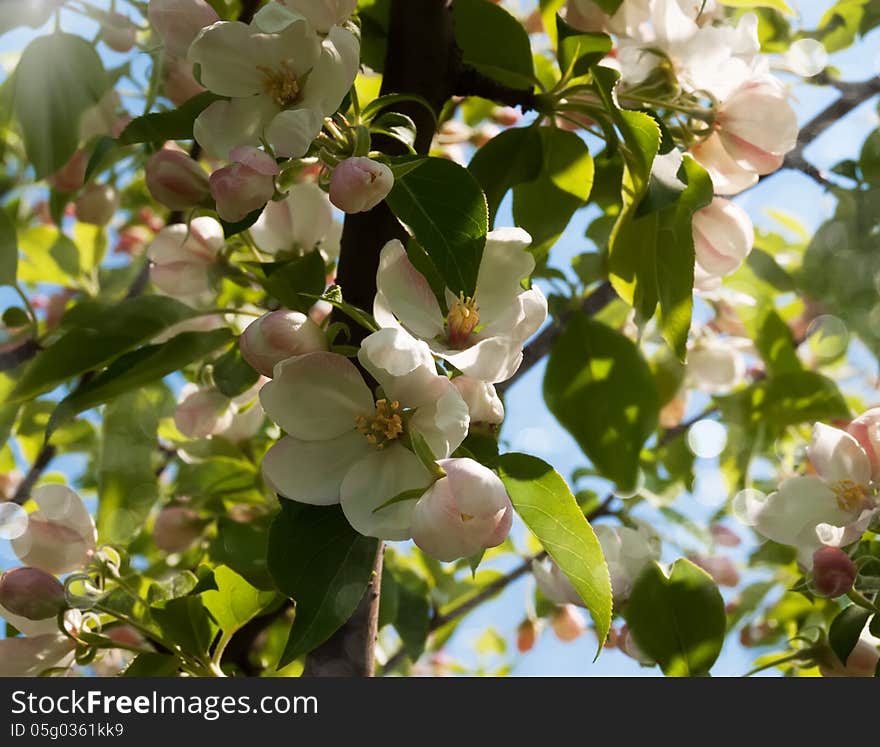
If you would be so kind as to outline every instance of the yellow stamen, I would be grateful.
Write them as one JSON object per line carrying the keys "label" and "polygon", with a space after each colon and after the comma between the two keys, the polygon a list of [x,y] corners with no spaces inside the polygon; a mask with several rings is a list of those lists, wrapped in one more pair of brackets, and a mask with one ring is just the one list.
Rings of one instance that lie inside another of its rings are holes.
{"label": "yellow stamen", "polygon": [[465,297],[462,292],[450,310],[447,319],[448,341],[454,347],[460,347],[467,343],[469,337],[480,322],[478,307],[473,297]]}
{"label": "yellow stamen", "polygon": [[466,523],[467,522],[471,521],[474,517],[471,515],[463,513],[460,514],[460,515],[462,522]]}
{"label": "yellow stamen", "polygon": [[364,435],[367,441],[381,451],[388,442],[397,439],[403,432],[403,421],[399,413],[400,405],[398,401],[389,402],[385,399],[381,399],[376,402],[376,411],[374,417],[358,416],[354,419],[357,431]]}
{"label": "yellow stamen", "polygon": [[263,90],[268,95],[281,107],[292,106],[300,99],[300,88],[298,80],[294,72],[290,67],[288,61],[283,60],[279,67],[275,69],[265,66],[256,67],[263,75]]}
{"label": "yellow stamen", "polygon": [[849,512],[855,512],[865,503],[867,496],[867,489],[865,486],[848,479],[836,482],[832,485],[832,489],[835,494],[836,500],[840,509]]}

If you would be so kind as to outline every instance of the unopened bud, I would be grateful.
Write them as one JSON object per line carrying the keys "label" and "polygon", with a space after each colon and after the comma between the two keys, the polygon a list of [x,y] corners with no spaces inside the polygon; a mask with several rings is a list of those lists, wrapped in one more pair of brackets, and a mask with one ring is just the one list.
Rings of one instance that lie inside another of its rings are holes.
{"label": "unopened bud", "polygon": [[518,109],[511,107],[496,107],[493,111],[491,116],[495,123],[502,126],[512,126],[516,124],[520,121],[522,115]]}
{"label": "unopened bud", "polygon": [[836,598],[850,591],[858,574],[857,568],[848,554],[839,548],[835,547],[822,547],[813,554],[813,585],[817,593],[821,596],[831,598]]}
{"label": "unopened bud", "polygon": [[81,222],[99,226],[107,225],[111,221],[119,206],[119,195],[111,185],[89,184],[75,203],[77,219]]}
{"label": "unopened bud", "polygon": [[158,548],[168,553],[182,552],[188,548],[201,536],[205,523],[194,510],[179,506],[171,506],[163,509],[157,517],[153,530],[153,540]]}
{"label": "unopened bud", "polygon": [[521,653],[525,653],[531,650],[534,646],[536,642],[538,634],[538,625],[532,620],[527,618],[521,622],[517,629],[516,642],[517,649]]}
{"label": "unopened bud", "polygon": [[238,222],[254,211],[262,209],[274,195],[275,189],[274,176],[280,171],[273,158],[266,153],[255,148],[246,147],[236,149],[229,155],[236,162],[213,172],[209,181],[210,191],[216,202],[216,209],[221,218],[228,222]]}
{"label": "unopened bud", "polygon": [[137,29],[130,19],[120,13],[112,12],[103,20],[101,30],[101,39],[109,48],[117,52],[125,53],[131,50],[136,41]]}
{"label": "unopened bud", "polygon": [[576,606],[571,604],[566,604],[557,608],[554,612],[551,618],[551,626],[558,639],[564,642],[569,642],[575,640],[583,634],[587,630],[586,622]]}
{"label": "unopened bud", "polygon": [[254,369],[267,376],[272,376],[275,365],[281,361],[294,356],[328,349],[327,339],[322,329],[307,316],[299,312],[281,309],[264,315],[250,324],[239,339],[239,346],[243,357]]}
{"label": "unopened bud", "polygon": [[363,157],[354,157],[344,160],[334,168],[330,181],[330,201],[338,208],[346,213],[355,213],[368,211],[380,203],[390,192],[394,184],[394,175],[389,167],[377,161]]}
{"label": "unopened bud", "polygon": [[9,571],[0,575],[0,606],[11,613],[29,620],[42,620],[55,617],[66,605],[64,587],[55,576],[37,568],[29,567],[21,567]]}
{"label": "unopened bud", "polygon": [[193,391],[185,392],[174,413],[173,419],[176,426],[181,433],[190,438],[204,438],[221,432],[231,425],[234,413],[231,405],[231,401],[220,392],[212,389],[197,389]]}
{"label": "unopened bud", "polygon": [[193,158],[180,151],[163,148],[150,157],[145,167],[145,179],[147,187],[153,197],[159,202],[172,210],[184,210],[200,205],[208,199],[210,193],[208,176]]}
{"label": "unopened bud", "polygon": [[148,17],[151,24],[163,40],[165,53],[173,57],[186,58],[190,45],[202,29],[220,20],[215,10],[204,0],[150,0],[148,8]]}
{"label": "unopened bud", "polygon": [[71,193],[78,190],[84,185],[85,173],[88,161],[88,157],[84,150],[78,149],[71,157],[59,170],[49,177],[48,181],[52,187],[60,192],[67,193]]}
{"label": "unopened bud", "polygon": [[715,542],[719,545],[727,547],[735,547],[741,545],[741,539],[734,531],[723,525],[715,523],[710,526],[710,532]]}

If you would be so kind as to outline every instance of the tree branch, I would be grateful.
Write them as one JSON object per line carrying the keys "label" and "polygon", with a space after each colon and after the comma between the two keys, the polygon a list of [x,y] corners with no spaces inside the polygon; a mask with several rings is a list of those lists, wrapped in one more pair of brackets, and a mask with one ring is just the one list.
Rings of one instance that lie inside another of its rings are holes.
{"label": "tree branch", "polygon": [[522,89],[506,86],[484,75],[470,65],[462,64],[454,87],[454,94],[458,96],[477,96],[508,106],[519,106],[524,113],[536,109],[536,96],[533,89]]}

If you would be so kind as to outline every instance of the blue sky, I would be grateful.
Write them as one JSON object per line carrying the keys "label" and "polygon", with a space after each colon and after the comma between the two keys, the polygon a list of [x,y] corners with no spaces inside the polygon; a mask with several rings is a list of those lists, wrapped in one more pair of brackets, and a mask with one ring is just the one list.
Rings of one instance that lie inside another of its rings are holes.
{"label": "blue sky", "polygon": [[[506,398],[507,416],[502,433],[505,449],[530,452],[547,460],[566,478],[587,461],[572,438],[559,426],[544,405],[541,390],[544,367],[542,362],[517,381]],[[641,669],[635,662],[616,651],[607,651],[594,663],[595,639],[590,633],[573,643],[561,644],[549,630],[544,632],[531,654],[514,659],[513,675],[571,675],[594,676],[660,675],[658,670]],[[782,171],[737,199],[759,227],[774,226],[765,209],[773,207],[793,215],[811,232],[833,212],[834,204],[821,187],[802,174]],[[509,586],[502,595],[465,618],[446,650],[454,658],[474,663],[473,643],[490,625],[512,644],[516,627],[521,620],[534,584],[530,577]],[[844,158],[856,156],[866,134],[877,126],[876,101],[866,103],[808,147],[805,156],[819,168],[828,168]],[[702,523],[723,497],[719,485],[720,477],[715,459],[699,459],[697,491],[679,496],[674,507]],[[843,80],[861,80],[880,71],[880,32],[874,32],[855,47],[832,56],[831,63],[840,69]],[[571,258],[591,248],[584,235],[590,212],[580,210],[552,251],[552,265],[568,271]],[[791,87],[800,122],[805,123],[834,99],[834,91],[801,83]],[[739,646],[735,636],[731,636],[714,671],[720,675],[737,675],[749,669],[756,654]],[[0,61],[6,63],[25,46],[33,32],[21,29],[0,37]],[[800,11],[803,27],[811,28],[828,5],[827,1],[789,2]],[[55,462],[52,468],[72,475],[82,469],[81,459],[64,457]],[[501,207],[496,225],[512,225],[509,198]],[[0,568],[12,567],[17,562],[5,546],[0,546]],[[84,23],[65,15],[65,29],[79,32]],[[490,564],[503,570],[519,562],[514,557]],[[0,303],[4,307],[15,300],[6,290],[1,290]],[[517,526],[514,536],[522,546],[523,527]],[[107,52],[108,64],[118,64],[120,57]],[[523,0],[518,4],[524,9],[535,6],[534,2]],[[697,397],[691,406],[695,413],[703,406]],[[669,548],[664,559],[671,560],[677,555]],[[873,359],[864,363],[876,367]],[[605,488],[597,482],[597,491]]]}

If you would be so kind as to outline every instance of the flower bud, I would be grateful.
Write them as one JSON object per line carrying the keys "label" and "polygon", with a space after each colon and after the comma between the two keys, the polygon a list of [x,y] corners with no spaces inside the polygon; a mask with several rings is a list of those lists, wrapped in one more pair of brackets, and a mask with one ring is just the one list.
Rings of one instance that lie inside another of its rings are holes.
{"label": "flower bud", "polygon": [[851,590],[858,574],[857,568],[848,554],[837,547],[822,547],[813,554],[813,585],[817,593],[821,596],[829,598],[836,598]]}
{"label": "flower bud", "polygon": [[390,192],[394,183],[393,173],[388,166],[372,159],[363,157],[353,157],[345,160],[333,169],[330,181],[330,202],[345,213],[355,213],[368,211],[380,203]]}
{"label": "flower bud", "polygon": [[109,185],[89,184],[85,188],[75,204],[76,210],[76,218],[81,222],[99,226],[107,225],[111,221],[119,206],[119,196],[115,188]]}
{"label": "flower bud", "polygon": [[740,351],[723,339],[717,338],[709,338],[699,342],[687,355],[687,372],[689,379],[696,388],[712,394],[727,392],[745,380],[746,370],[745,361]]}
{"label": "flower bud", "polygon": [[209,290],[211,286],[210,269],[225,241],[223,229],[219,222],[210,217],[205,216],[193,219],[188,226],[181,224],[168,225],[159,232],[148,248],[148,254],[153,264],[150,271],[151,280],[158,288],[169,295],[182,298],[197,297]]}
{"label": "flower bud", "polygon": [[0,502],[7,501],[11,499],[15,494],[18,488],[24,479],[23,473],[17,469],[13,469],[4,473],[0,474]]}
{"label": "flower bud", "polygon": [[716,197],[709,205],[694,213],[692,225],[695,254],[700,267],[710,275],[717,276],[729,275],[739,267],[751,251],[754,244],[754,230],[751,220],[746,212],[736,204],[723,198]]}
{"label": "flower bud", "polygon": [[230,154],[231,159],[235,162],[212,173],[209,181],[211,193],[215,200],[217,212],[223,220],[233,223],[243,220],[249,214],[264,207],[274,195],[275,189],[274,176],[279,172],[278,167],[273,158],[264,152],[252,147],[244,147],[233,150]]}
{"label": "flower bud", "polygon": [[148,19],[163,41],[166,54],[174,57],[185,58],[192,42],[202,29],[220,20],[216,12],[205,0],[150,0],[148,10]]}
{"label": "flower bud", "polygon": [[504,420],[504,407],[496,392],[495,387],[491,384],[472,377],[461,375],[452,380],[468,407],[471,424],[478,424],[498,425]]}
{"label": "flower bud", "polygon": [[571,604],[566,604],[556,608],[551,617],[551,626],[558,639],[564,642],[570,642],[576,639],[585,632],[587,628],[585,620],[575,605]]}
{"label": "flower bud", "polygon": [[474,555],[487,548],[499,545],[506,539],[512,523],[513,507],[502,482],[492,471],[471,459],[455,458],[438,461],[446,476],[434,483],[416,504],[413,510],[411,530],[414,542],[427,554],[442,561],[450,561]]}
{"label": "flower bud", "polygon": [[145,168],[145,179],[147,187],[154,199],[172,210],[185,210],[204,203],[208,198],[210,193],[208,176],[194,159],[181,151],[164,148],[158,151],[147,161]]}
{"label": "flower bud", "polygon": [[557,604],[574,604],[580,606],[586,606],[571,582],[558,565],[548,558],[542,561],[536,560],[532,562],[532,571],[539,590],[551,601]]}
{"label": "flower bud", "polygon": [[67,193],[72,193],[77,191],[84,185],[85,173],[88,161],[88,156],[84,150],[80,149],[75,152],[64,166],[63,166],[48,179],[51,186],[60,192]]}
{"label": "flower bud", "polygon": [[772,173],[781,167],[785,154],[795,148],[798,132],[796,114],[788,102],[785,90],[777,80],[767,77],[748,81],[735,90],[719,107],[716,120],[719,135],[725,149],[740,166],[758,174]]}
{"label": "flower bud", "polygon": [[306,17],[313,28],[320,33],[325,34],[335,25],[342,25],[349,19],[354,12],[357,5],[357,0],[278,0],[281,4]]}
{"label": "flower bud", "polygon": [[134,256],[139,254],[150,239],[152,235],[148,229],[142,226],[135,225],[121,230],[118,235],[118,240],[113,252]]}
{"label": "flower bud", "polygon": [[9,571],[0,575],[0,606],[14,615],[31,620],[42,620],[55,617],[66,605],[64,587],[56,577],[37,568],[21,567]]}
{"label": "flower bud", "polygon": [[739,582],[739,574],[734,563],[728,558],[720,556],[710,556],[697,554],[690,556],[690,560],[696,565],[706,571],[719,586],[736,587]]}
{"label": "flower bud", "polygon": [[183,60],[172,58],[166,62],[163,73],[163,91],[166,97],[172,101],[178,107],[195,96],[207,90],[197,82],[193,74],[190,64]]}
{"label": "flower bud", "polygon": [[137,28],[130,19],[120,13],[112,12],[103,19],[101,27],[101,39],[111,50],[121,53],[130,52],[136,41]]}
{"label": "flower bud", "polygon": [[193,509],[180,506],[170,506],[162,509],[157,518],[153,530],[153,539],[156,546],[161,550],[168,553],[177,553],[182,552],[188,548],[201,536],[205,523]]}
{"label": "flower bud", "polygon": [[299,312],[282,309],[268,313],[251,323],[239,339],[239,346],[243,357],[254,369],[267,376],[271,376],[275,365],[281,361],[294,356],[328,349],[327,339],[322,329],[305,315]]}
{"label": "flower bud", "polygon": [[519,110],[513,107],[506,106],[504,107],[497,107],[492,111],[491,118],[498,125],[507,127],[515,125],[521,120],[522,116]]}
{"label": "flower bud", "polygon": [[718,545],[728,547],[735,547],[741,545],[741,539],[736,533],[727,527],[721,524],[715,523],[710,526],[710,532],[714,540]]}
{"label": "flower bud", "polygon": [[539,631],[538,626],[533,620],[527,618],[521,622],[517,628],[516,639],[517,650],[521,653],[525,653],[531,650],[535,645]]}
{"label": "flower bud", "polygon": [[62,485],[50,484],[34,490],[30,498],[37,505],[37,510],[29,514],[27,528],[22,535],[11,541],[12,550],[23,564],[37,568],[52,574],[63,574],[82,569],[88,562],[96,547],[97,534],[94,522],[82,501],[74,491]]}
{"label": "flower bud", "polygon": [[875,481],[880,480],[880,408],[872,408],[853,420],[847,428],[847,432],[854,437],[869,458],[872,472],[871,479]]}
{"label": "flower bud", "polygon": [[612,587],[614,606],[618,607],[628,599],[635,581],[647,564],[660,558],[661,550],[659,537],[649,527],[641,526],[637,529],[619,526],[612,526],[603,524],[594,528],[607,563]]}
{"label": "flower bud", "polygon": [[176,426],[183,435],[193,439],[204,438],[221,432],[232,424],[234,412],[231,406],[231,401],[217,390],[185,387],[181,394],[181,398],[174,413],[173,419]]}

